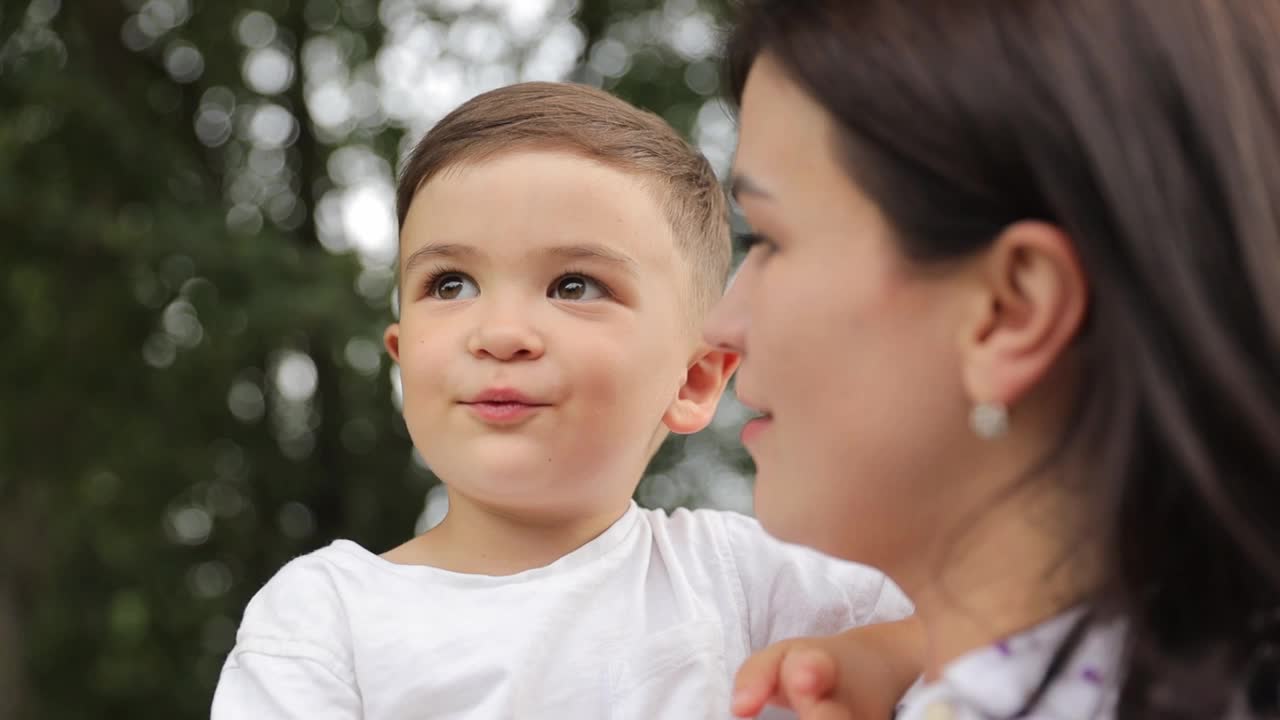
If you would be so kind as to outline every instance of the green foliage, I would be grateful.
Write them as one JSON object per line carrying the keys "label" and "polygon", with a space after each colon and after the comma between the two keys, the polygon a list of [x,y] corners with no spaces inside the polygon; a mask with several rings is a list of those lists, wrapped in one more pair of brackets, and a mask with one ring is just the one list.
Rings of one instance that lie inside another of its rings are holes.
{"label": "green foliage", "polygon": [[[538,57],[535,38],[509,33],[509,47],[494,58],[454,36],[452,28],[478,18],[503,29],[490,4],[457,11],[469,3],[383,0],[38,0],[0,3],[0,456],[0,718],[206,718],[211,691],[245,602],[285,560],[342,536],[382,550],[408,538],[434,479],[413,457],[379,337],[390,316],[390,275],[384,259],[342,248],[343,231],[324,203],[339,207],[353,156],[385,186],[407,141],[430,121],[398,115],[377,71],[392,33],[406,17],[436,21],[439,57],[469,72],[484,64],[512,81]],[[581,34],[566,76],[602,84],[693,134],[716,83],[716,64],[688,31],[673,45],[662,29],[698,10],[723,18],[723,2],[603,0],[574,5],[550,2]],[[342,123],[314,116],[321,103],[309,94],[335,78],[352,110]],[[675,473],[684,449],[675,442],[655,459],[654,473]],[[688,482],[660,494],[667,505],[699,502]],[[322,73],[306,52],[335,47],[339,64]],[[745,467],[742,455],[726,449],[726,467]]]}

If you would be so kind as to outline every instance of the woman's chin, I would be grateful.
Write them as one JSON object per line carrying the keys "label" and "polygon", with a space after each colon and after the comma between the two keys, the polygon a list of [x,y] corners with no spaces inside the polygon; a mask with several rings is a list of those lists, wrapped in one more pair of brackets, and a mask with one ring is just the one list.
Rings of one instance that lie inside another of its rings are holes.
{"label": "woman's chin", "polygon": [[771,536],[788,543],[808,545],[819,538],[813,537],[813,511],[807,511],[804,503],[793,495],[787,494],[785,487],[774,493],[768,479],[758,472],[755,485],[754,500],[755,516],[762,526]]}

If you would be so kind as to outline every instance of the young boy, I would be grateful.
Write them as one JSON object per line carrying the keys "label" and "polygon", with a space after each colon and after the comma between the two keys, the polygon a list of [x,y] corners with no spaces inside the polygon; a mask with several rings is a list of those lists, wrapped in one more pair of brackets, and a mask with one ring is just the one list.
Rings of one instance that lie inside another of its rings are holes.
{"label": "young boy", "polygon": [[345,540],[288,563],[249,603],[214,699],[213,718],[644,718],[727,718],[732,673],[751,653],[786,637],[823,634],[909,614],[909,604],[881,573],[771,540],[752,519],[730,513],[644,511],[630,501],[644,468],[668,432],[693,433],[707,426],[738,359],[700,342],[701,317],[724,286],[730,263],[726,200],[708,163],[661,120],[596,89],[568,84],[530,83],[493,91],[469,101],[429,131],[407,162],[398,193],[401,240],[400,320],[385,332],[386,347],[401,367],[405,418],[415,445],[448,488],[449,513],[438,526],[379,557]]}

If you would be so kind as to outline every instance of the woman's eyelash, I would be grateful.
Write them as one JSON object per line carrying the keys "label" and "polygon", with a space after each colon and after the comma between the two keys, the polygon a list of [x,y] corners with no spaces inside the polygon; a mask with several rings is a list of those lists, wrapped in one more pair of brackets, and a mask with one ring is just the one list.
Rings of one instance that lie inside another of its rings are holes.
{"label": "woman's eyelash", "polygon": [[741,253],[746,253],[756,246],[768,242],[767,238],[759,233],[752,231],[750,232],[744,232],[736,233],[734,237],[735,244]]}

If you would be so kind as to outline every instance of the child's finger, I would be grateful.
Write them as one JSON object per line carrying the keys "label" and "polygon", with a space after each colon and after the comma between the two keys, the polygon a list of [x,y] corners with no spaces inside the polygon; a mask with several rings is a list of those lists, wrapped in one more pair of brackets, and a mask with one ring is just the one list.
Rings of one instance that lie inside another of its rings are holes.
{"label": "child's finger", "polygon": [[796,712],[805,718],[805,713],[829,698],[835,689],[837,669],[834,659],[829,653],[813,648],[796,648],[784,656],[776,674],[780,688],[778,692]]}
{"label": "child's finger", "polygon": [[731,704],[731,711],[736,716],[744,718],[752,718],[759,714],[770,702],[777,703],[780,698],[774,694],[771,688],[766,688],[759,685],[754,685],[736,689],[733,694]]}
{"label": "child's finger", "polygon": [[856,720],[851,712],[841,704],[830,700],[825,700],[813,705],[804,712],[799,714],[799,720]]}
{"label": "child's finger", "polygon": [[762,711],[767,702],[774,698],[778,688],[779,672],[788,647],[784,644],[775,644],[753,655],[744,662],[736,674],[731,709],[734,714],[740,717],[753,717]]}

